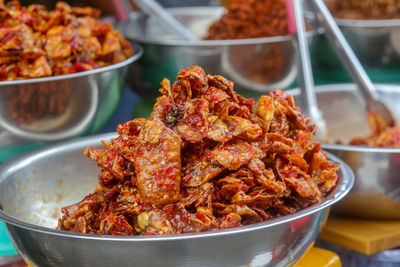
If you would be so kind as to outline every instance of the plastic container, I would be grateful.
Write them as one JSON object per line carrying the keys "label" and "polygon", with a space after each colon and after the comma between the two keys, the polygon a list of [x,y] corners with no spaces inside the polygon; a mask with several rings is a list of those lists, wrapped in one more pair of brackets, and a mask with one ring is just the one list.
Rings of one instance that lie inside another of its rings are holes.
{"label": "plastic container", "polygon": [[350,267],[396,267],[400,266],[400,248],[393,249],[380,252],[370,255],[369,256],[355,251],[330,243],[322,241],[318,241],[317,246],[331,251],[337,253],[339,256],[343,266]]}
{"label": "plastic container", "polygon": [[17,252],[13,246],[8,236],[6,228],[4,222],[0,221],[0,257],[2,256],[6,256],[17,255]]}

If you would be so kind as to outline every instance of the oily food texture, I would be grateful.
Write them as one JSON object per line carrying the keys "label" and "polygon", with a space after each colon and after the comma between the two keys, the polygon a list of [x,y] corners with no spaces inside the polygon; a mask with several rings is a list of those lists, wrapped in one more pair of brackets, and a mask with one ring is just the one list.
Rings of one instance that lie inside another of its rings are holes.
{"label": "oily food texture", "polygon": [[275,36],[288,34],[288,30],[285,5],[285,0],[231,0],[227,6],[225,12],[221,18],[213,23],[209,28],[205,39],[213,40],[234,39],[254,38]]}
{"label": "oily food texture", "polygon": [[57,2],[55,10],[47,11],[43,5],[34,4],[24,8],[18,1],[11,1],[6,4],[0,0],[0,80],[11,80],[33,78],[74,73],[101,67],[120,62],[130,57],[133,53],[130,43],[123,38],[121,34],[110,25],[99,20],[100,11],[90,7],[71,7],[64,2]]}
{"label": "oily food texture", "polygon": [[[133,55],[133,51],[129,42],[125,40],[119,32],[106,23],[102,23],[98,18],[100,14],[99,10],[88,7],[71,7],[63,2],[57,2],[55,10],[47,11],[44,6],[36,4],[25,7],[21,6],[18,1],[10,1],[6,5],[0,0],[0,81],[25,79],[75,73],[97,68],[120,62]],[[59,83],[48,82],[44,84],[39,83],[31,86],[22,85],[18,87],[5,88],[6,102],[12,119],[19,124],[28,124],[42,118],[49,117],[59,117],[66,113],[74,86],[69,80],[65,80],[61,89]]]}
{"label": "oily food texture", "polygon": [[384,119],[378,114],[374,112],[372,112],[367,115],[368,122],[371,130],[371,135],[366,137],[358,137],[354,138],[350,141],[349,145],[353,145],[375,147],[398,148],[400,148],[400,127],[390,127]]}
{"label": "oily food texture", "polygon": [[269,220],[273,218],[293,213],[318,202],[337,185],[339,165],[328,160],[319,143],[311,142],[316,128],[310,124],[310,119],[300,113],[291,96],[281,91],[271,91],[268,96],[262,96],[255,108],[253,99],[246,99],[234,92],[233,83],[220,76],[207,75],[200,67],[194,66],[180,72],[172,87],[169,80],[163,79],[160,91],[163,95],[157,99],[150,117],[133,120],[117,126],[118,137],[103,142],[105,149],[86,148],[83,153],[98,164],[101,170],[98,178],[99,187],[80,202],[62,209],[62,215],[57,229],[85,233],[124,235],[153,235],[186,233],[229,228]]}
{"label": "oily food texture", "polygon": [[335,17],[347,19],[395,19],[400,18],[400,1],[396,0],[330,0],[328,3],[328,7],[331,11]]}

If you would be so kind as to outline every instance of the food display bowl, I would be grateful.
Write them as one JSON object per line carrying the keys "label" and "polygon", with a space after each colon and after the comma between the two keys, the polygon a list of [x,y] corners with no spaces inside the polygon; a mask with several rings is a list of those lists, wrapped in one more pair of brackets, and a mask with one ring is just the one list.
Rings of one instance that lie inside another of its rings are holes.
{"label": "food display bowl", "polygon": [[[365,20],[334,18],[345,37],[351,47],[364,67],[370,69],[400,69],[400,19]],[[316,61],[330,67],[337,67],[341,66],[340,60],[336,57],[327,40],[321,36],[315,43]]]}
{"label": "food display bowl", "polygon": [[132,44],[136,54],[122,62],[97,69],[71,74],[41,78],[0,82],[0,147],[12,144],[36,141],[54,141],[94,132],[101,129],[111,116],[118,105],[124,86],[124,82],[130,64],[138,59],[143,53],[142,48],[136,44]]}
{"label": "food display bowl", "polygon": [[[190,31],[197,36],[200,40],[190,41],[180,40],[160,22],[155,18],[146,16],[140,13],[132,13],[131,17],[137,27],[126,27],[124,35],[140,43],[144,48],[144,56],[138,61],[134,63],[131,69],[134,79],[129,80],[131,87],[141,95],[152,96],[157,95],[161,80],[166,77],[173,81],[178,71],[194,65],[198,65],[205,69],[206,73],[213,73],[221,75],[235,82],[235,89],[239,92],[246,90],[264,92],[274,89],[287,88],[295,79],[297,74],[296,55],[296,46],[293,38],[291,35],[261,38],[228,40],[201,40],[205,35],[210,24],[223,14],[225,8],[219,7],[185,7],[181,8],[169,8],[168,11]],[[309,31],[308,35],[310,44],[317,31]]]}
{"label": "food display bowl", "polygon": [[[363,137],[371,134],[367,122],[365,104],[361,95],[354,84],[333,84],[316,87],[318,104],[323,113],[327,126],[330,143],[323,144],[324,149],[339,157],[351,167],[355,176],[355,184],[349,195],[334,207],[333,211],[350,216],[374,219],[400,219],[400,149],[392,148],[376,148],[335,144],[336,140],[347,144],[353,137]],[[398,126],[400,122],[400,86],[377,84],[377,88],[383,101],[390,109]],[[296,104],[302,106],[301,97],[296,97]],[[291,92],[299,96],[299,90]]]}
{"label": "food display bowl", "polygon": [[299,258],[316,238],[327,214],[328,207],[340,200],[350,191],[354,178],[350,168],[333,155],[328,155],[331,160],[341,162],[338,184],[320,203],[313,205],[294,214],[251,225],[229,229],[191,234],[160,236],[105,236],[75,233],[55,230],[61,207],[78,202],[98,185],[97,178],[99,171],[97,164],[84,157],[82,153],[84,147],[100,147],[100,140],[107,140],[117,135],[113,133],[92,137],[88,137],[53,145],[18,157],[0,166],[0,219],[5,221],[12,241],[24,260],[38,266],[211,266],[286,266]]}

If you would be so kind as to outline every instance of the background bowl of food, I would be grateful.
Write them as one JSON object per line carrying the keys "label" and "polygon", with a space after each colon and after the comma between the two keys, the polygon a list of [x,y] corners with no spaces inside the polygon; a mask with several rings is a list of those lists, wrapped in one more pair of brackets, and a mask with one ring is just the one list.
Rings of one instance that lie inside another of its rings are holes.
{"label": "background bowl of food", "polygon": [[[159,80],[165,77],[172,79],[178,70],[197,64],[202,66],[208,72],[221,74],[235,82],[235,87],[239,91],[243,90],[261,92],[265,92],[269,90],[288,87],[295,79],[297,74],[296,53],[295,43],[288,33],[284,1],[231,1],[226,8],[213,6],[205,7],[172,8],[166,9],[191,32],[200,40],[190,41],[180,40],[171,30],[167,28],[154,17],[149,17],[140,13],[132,13],[132,18],[141,29],[139,34],[131,28],[125,31],[126,36],[140,43],[145,49],[145,55],[131,67],[135,78],[129,82],[133,89],[140,94],[154,96],[159,88]],[[316,34],[316,30],[310,30],[308,34],[310,42]]]}
{"label": "background bowl of food", "polygon": [[[400,8],[396,1],[387,1],[337,0],[327,0],[326,4],[344,35],[363,66],[370,70],[382,70],[398,69],[400,62]],[[326,39],[321,37],[316,44],[315,49],[317,62],[326,67],[337,67],[341,64],[336,56],[335,56]]]}
{"label": "background bowl of food", "polygon": [[[27,261],[40,266],[58,266],[128,264],[159,266],[171,265],[178,266],[196,265],[201,266],[286,266],[297,260],[316,238],[323,224],[328,208],[346,195],[350,190],[354,179],[351,169],[341,160],[323,151],[321,145],[311,141],[316,129],[295,105],[291,96],[281,91],[273,91],[260,99],[255,107],[253,99],[247,99],[235,93],[231,82],[218,75],[208,75],[197,65],[180,72],[173,86],[166,78],[162,83],[162,96],[157,99],[150,117],[134,119],[118,126],[116,133],[70,141],[38,150],[11,160],[0,167],[0,218],[6,222],[9,233],[20,253]],[[83,159],[85,155],[97,163],[91,163]]]}
{"label": "background bowl of food", "polygon": [[[374,219],[400,219],[400,166],[399,161],[400,155],[399,128],[393,128],[376,130],[369,127],[365,105],[362,97],[354,84],[334,84],[318,86],[316,88],[318,102],[323,114],[328,130],[329,142],[323,144],[324,149],[339,157],[351,167],[355,175],[355,185],[348,196],[334,207],[334,211],[349,216]],[[398,104],[400,100],[400,87],[396,85],[382,84],[376,84],[377,89],[382,100],[390,109],[398,125],[400,118],[400,108]],[[301,106],[301,98],[296,98],[296,102]]]}
{"label": "background bowl of food", "polygon": [[10,2],[0,11],[3,23],[0,46],[1,53],[0,70],[0,126],[2,131],[0,137],[0,146],[37,141],[52,141],[95,132],[102,128],[111,116],[119,102],[129,65],[141,56],[143,50],[137,45],[126,41],[119,32],[106,23],[102,23],[98,18],[100,13],[97,9],[86,7],[72,8],[64,3],[58,3],[54,11],[48,11],[41,5],[20,6],[17,2]]}

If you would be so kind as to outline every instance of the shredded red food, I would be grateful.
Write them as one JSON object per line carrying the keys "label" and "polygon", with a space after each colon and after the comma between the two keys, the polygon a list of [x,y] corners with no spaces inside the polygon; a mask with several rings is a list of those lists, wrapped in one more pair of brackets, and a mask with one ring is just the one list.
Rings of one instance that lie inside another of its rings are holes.
{"label": "shredded red food", "polygon": [[263,221],[293,213],[318,202],[337,185],[339,164],[328,160],[319,143],[312,142],[316,127],[310,124],[310,119],[302,114],[291,96],[281,91],[271,91],[268,96],[262,96],[255,108],[253,99],[247,99],[235,93],[232,82],[221,76],[208,75],[197,65],[180,72],[172,87],[169,80],[163,79],[160,91],[163,95],[157,99],[150,117],[133,120],[117,126],[118,137],[103,142],[105,149],[86,148],[83,153],[98,164],[101,169],[98,179],[100,186],[91,194],[78,203],[62,208],[62,215],[57,229],[85,233],[120,235],[157,235],[195,232],[235,227]]}
{"label": "shredded red food", "polygon": [[[48,12],[44,6],[35,4],[23,8],[18,1],[11,1],[6,4],[0,0],[0,81],[26,79],[74,73],[94,69],[123,61],[132,55],[133,51],[129,42],[123,38],[121,34],[110,25],[99,20],[100,10],[89,7],[71,7],[64,2],[58,2],[55,9]],[[19,123],[26,123],[42,116],[59,116],[65,112],[71,93],[71,87],[59,88],[49,83],[43,86],[30,87],[22,86],[17,91],[14,87],[6,91],[8,108],[13,119]]]}
{"label": "shredded red food", "polygon": [[393,19],[400,18],[400,1],[396,0],[332,0],[328,2],[328,6],[331,11],[335,17],[347,19]]}
{"label": "shredded red food", "polygon": [[368,122],[371,130],[371,135],[366,137],[357,137],[352,139],[349,144],[354,145],[374,147],[399,148],[400,148],[400,127],[390,127],[385,120],[376,113],[372,112],[367,115]]}
{"label": "shredded red food", "polygon": [[113,29],[111,25],[101,22],[98,18],[100,14],[100,10],[89,7],[71,7],[64,2],[58,2],[55,9],[48,12],[44,6],[35,4],[23,8],[18,1],[10,1],[6,5],[0,0],[0,80],[11,80],[41,77],[79,72],[113,64],[124,60],[133,54],[130,43],[123,38],[119,31]]}
{"label": "shredded red food", "polygon": [[254,38],[276,36],[288,34],[288,30],[285,5],[284,0],[231,0],[227,6],[225,12],[221,18],[213,23],[209,28],[205,39],[215,40],[230,39],[235,39]]}
{"label": "shredded red food", "polygon": [[[238,39],[267,37],[288,35],[288,29],[285,4],[284,0],[231,0],[227,6],[224,14],[220,19],[211,24],[204,39],[209,40]],[[229,59],[231,65],[244,77],[254,82],[261,83],[270,83],[278,81],[282,76],[287,67],[285,63],[291,61],[285,58],[293,56],[284,52],[290,51],[289,45],[282,42],[257,45],[246,45],[234,46],[230,48]]]}

